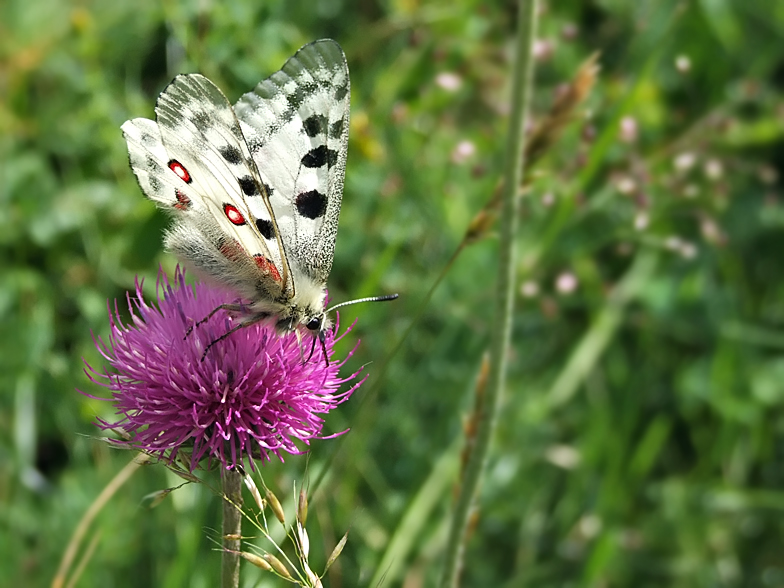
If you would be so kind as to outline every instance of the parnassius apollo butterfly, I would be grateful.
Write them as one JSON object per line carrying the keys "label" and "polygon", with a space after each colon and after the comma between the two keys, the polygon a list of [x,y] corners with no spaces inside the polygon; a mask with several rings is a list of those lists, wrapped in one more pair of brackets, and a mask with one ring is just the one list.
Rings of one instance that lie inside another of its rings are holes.
{"label": "parnassius apollo butterfly", "polygon": [[310,331],[323,342],[331,323],[325,310],[326,284],[332,265],[343,188],[348,142],[350,99],[349,71],[344,53],[335,41],[326,39],[305,45],[279,70],[240,98],[234,106],[210,80],[198,74],[178,75],[159,96],[155,107],[156,121],[136,117],[121,126],[128,144],[130,164],[145,195],[173,215],[174,223],[165,235],[165,247],[201,276],[228,287],[248,304],[227,304],[220,307],[238,314],[239,322],[218,341],[235,330],[263,320],[272,320],[279,333]]}

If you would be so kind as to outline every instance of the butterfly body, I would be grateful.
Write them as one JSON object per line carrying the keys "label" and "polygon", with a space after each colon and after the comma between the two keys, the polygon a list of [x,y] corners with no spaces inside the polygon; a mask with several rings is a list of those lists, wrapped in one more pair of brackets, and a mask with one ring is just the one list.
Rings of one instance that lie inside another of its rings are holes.
{"label": "butterfly body", "polygon": [[128,146],[131,166],[145,195],[172,214],[174,221],[165,238],[165,247],[202,277],[229,288],[246,302],[223,306],[241,317],[237,328],[269,319],[281,333],[304,329],[322,337],[331,324],[325,313],[326,285],[332,263],[340,209],[348,142],[350,85],[346,59],[337,42],[323,39],[302,47],[282,68],[239,99],[234,107],[214,84],[199,74],[178,75],[158,97],[155,121],[139,118],[128,121],[122,127]]}

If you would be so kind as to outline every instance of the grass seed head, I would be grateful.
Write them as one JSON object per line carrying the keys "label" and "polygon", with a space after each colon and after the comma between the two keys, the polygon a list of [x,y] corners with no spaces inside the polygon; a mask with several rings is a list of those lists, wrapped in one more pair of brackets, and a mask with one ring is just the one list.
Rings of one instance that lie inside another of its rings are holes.
{"label": "grass seed head", "polygon": [[304,485],[300,490],[298,502],[297,517],[302,526],[306,525],[308,510],[308,502],[306,490],[305,490]]}
{"label": "grass seed head", "polygon": [[246,552],[240,552],[241,556],[255,566],[266,571],[273,571],[272,566],[265,559],[258,555]]}
{"label": "grass seed head", "polygon": [[286,524],[284,512],[280,503],[276,496],[272,491],[267,488],[265,488],[266,497],[267,501],[271,508],[274,514],[281,524],[285,525]]}
{"label": "grass seed head", "polygon": [[251,494],[256,504],[260,511],[264,511],[265,503],[256,484],[250,476],[247,473],[244,477],[244,482],[247,488]]}
{"label": "grass seed head", "polygon": [[348,530],[341,539],[333,550],[329,558],[325,567],[325,572],[327,571],[340,555],[347,541]]}
{"label": "grass seed head", "polygon": [[273,571],[280,575],[282,577],[286,579],[293,580],[292,576],[283,562],[282,562],[272,554],[267,553],[263,557],[266,562],[272,566]]}

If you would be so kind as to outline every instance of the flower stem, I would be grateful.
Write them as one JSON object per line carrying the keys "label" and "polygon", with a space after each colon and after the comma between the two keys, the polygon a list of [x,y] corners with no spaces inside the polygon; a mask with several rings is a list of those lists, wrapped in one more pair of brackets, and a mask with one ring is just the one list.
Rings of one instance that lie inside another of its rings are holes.
{"label": "flower stem", "polygon": [[510,121],[507,142],[502,203],[498,282],[496,298],[496,310],[492,334],[489,376],[486,397],[481,407],[475,441],[466,465],[450,531],[440,588],[456,588],[461,570],[466,531],[473,499],[486,464],[497,420],[501,396],[505,383],[508,350],[510,345],[515,279],[515,261],[514,248],[518,214],[518,198],[524,167],[524,133],[531,93],[533,66],[531,58],[531,49],[536,29],[537,0],[518,0],[518,30],[515,54]]}
{"label": "flower stem", "polygon": [[222,530],[223,542],[221,578],[221,588],[238,588],[239,584],[240,558],[241,540],[234,538],[241,536],[242,510],[242,475],[235,469],[223,471],[223,519]]}

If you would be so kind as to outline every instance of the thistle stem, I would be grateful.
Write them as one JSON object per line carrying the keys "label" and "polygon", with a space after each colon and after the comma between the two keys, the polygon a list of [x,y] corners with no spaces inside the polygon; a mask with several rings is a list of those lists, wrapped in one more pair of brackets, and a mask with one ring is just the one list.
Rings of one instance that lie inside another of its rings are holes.
{"label": "thistle stem", "polygon": [[489,377],[485,401],[481,405],[475,441],[466,465],[450,530],[440,588],[457,588],[462,565],[467,527],[473,500],[486,464],[498,417],[501,397],[505,382],[507,367],[507,357],[510,344],[516,268],[514,250],[518,213],[518,197],[524,168],[524,134],[532,86],[533,65],[531,58],[531,47],[535,37],[536,25],[537,0],[518,0],[518,29],[515,53],[511,108],[504,174],[499,252],[499,270],[496,299],[496,308],[491,340]]}
{"label": "thistle stem", "polygon": [[223,471],[223,518],[222,531],[223,543],[221,577],[221,588],[239,588],[240,557],[241,541],[235,538],[241,536],[242,510],[242,475],[235,469]]}

